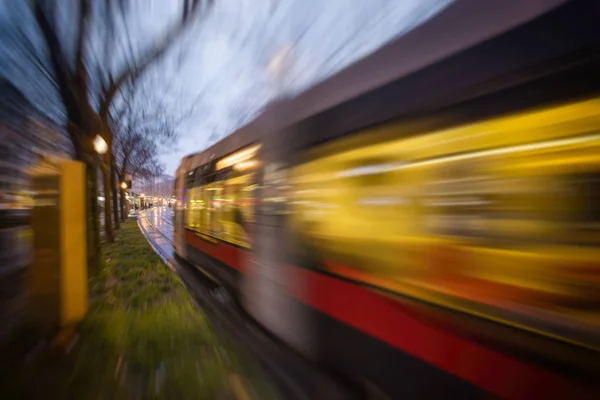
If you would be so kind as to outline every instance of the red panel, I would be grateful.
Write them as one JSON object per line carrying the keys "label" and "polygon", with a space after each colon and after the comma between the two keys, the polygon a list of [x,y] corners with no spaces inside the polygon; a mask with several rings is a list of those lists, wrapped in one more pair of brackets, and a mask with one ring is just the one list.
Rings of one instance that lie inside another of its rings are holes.
{"label": "red panel", "polygon": [[596,392],[589,388],[585,388],[563,377],[526,363],[457,336],[453,334],[425,324],[401,309],[405,306],[400,303],[390,302],[388,298],[360,286],[301,268],[293,267],[295,276],[303,276],[302,280],[308,282],[311,290],[301,291],[291,288],[290,293],[303,302],[323,312],[402,351],[410,354],[498,396],[505,398],[571,398],[589,396]]}
{"label": "red panel", "polygon": [[[505,398],[543,398],[547,399],[572,398],[592,398],[600,395],[596,390],[585,388],[565,378],[462,338],[454,334],[426,324],[412,316],[417,310],[406,311],[407,305],[397,302],[364,287],[298,267],[291,267],[291,273],[294,278],[287,289],[290,295],[332,317],[367,334],[452,374],[496,395]],[[243,273],[242,262],[248,251],[222,242],[213,243],[198,237],[194,232],[186,231],[186,241],[203,252]],[[346,271],[351,270],[338,265]]]}
{"label": "red panel", "polygon": [[186,242],[201,251],[207,254],[225,264],[243,273],[243,262],[245,255],[248,251],[238,247],[223,242],[217,241],[214,243],[204,239],[198,236],[193,232],[186,230]]}

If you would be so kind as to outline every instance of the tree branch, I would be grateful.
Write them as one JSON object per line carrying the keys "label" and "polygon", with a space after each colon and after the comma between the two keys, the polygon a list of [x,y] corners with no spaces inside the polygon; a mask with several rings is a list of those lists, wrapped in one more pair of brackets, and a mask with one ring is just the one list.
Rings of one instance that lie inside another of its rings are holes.
{"label": "tree branch", "polygon": [[70,95],[69,90],[70,86],[69,83],[71,78],[68,63],[62,49],[59,39],[42,6],[40,0],[35,1],[35,17],[48,47],[55,77],[58,84],[61,96],[66,103]]}
{"label": "tree branch", "polygon": [[201,4],[206,2],[206,8],[211,7],[214,0],[193,0],[192,5],[188,7],[188,1],[185,2],[184,7],[182,20],[168,30],[163,39],[162,43],[144,55],[141,60],[136,63],[136,68],[128,64],[118,74],[108,89],[104,94],[104,98],[100,108],[100,116],[105,117],[114,97],[127,81],[135,82],[146,70],[151,65],[165,54],[180,35],[184,32],[196,15],[202,9]]}
{"label": "tree branch", "polygon": [[75,70],[77,87],[81,96],[87,96],[87,90],[88,80],[87,71],[85,67],[84,45],[88,36],[89,26],[90,25],[89,21],[90,9],[88,0],[79,0],[79,13],[80,11],[78,29],[78,34],[75,57]]}

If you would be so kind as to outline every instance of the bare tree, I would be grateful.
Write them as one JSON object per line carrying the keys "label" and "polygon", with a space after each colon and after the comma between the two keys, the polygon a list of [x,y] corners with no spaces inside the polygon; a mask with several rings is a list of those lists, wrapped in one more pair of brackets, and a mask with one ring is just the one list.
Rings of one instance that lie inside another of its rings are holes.
{"label": "bare tree", "polygon": [[[123,90],[123,99],[112,109],[110,123],[114,144],[114,160],[113,164],[114,176],[122,183],[129,174],[132,178],[149,179],[160,176],[164,171],[158,160],[159,155],[172,148],[173,144],[176,140],[181,124],[193,113],[193,105],[187,109],[178,104],[171,104],[164,100],[164,96],[156,96],[151,89],[155,89],[158,82],[152,76],[150,81],[133,85],[127,85]],[[121,191],[121,201],[117,201],[117,191],[113,191],[113,199],[115,210],[120,209],[121,214],[120,219],[124,219],[124,192]],[[120,218],[115,211],[115,221]]]}
{"label": "bare tree", "polygon": [[[131,133],[126,140],[122,141],[122,146],[117,150],[115,164],[115,170],[120,182],[124,181],[128,175],[137,180],[146,180],[159,176],[163,173],[163,169],[158,159],[158,149],[155,143],[146,136],[136,133]],[[125,203],[124,192],[121,192],[119,207],[121,211],[121,218],[124,219],[125,215],[124,211]],[[113,199],[117,208],[116,200],[113,198]]]}
{"label": "bare tree", "polygon": [[[92,147],[93,138],[98,134],[108,143],[108,149],[103,160],[105,198],[110,198],[111,188],[110,180],[114,146],[110,122],[112,105],[121,95],[122,88],[127,84],[134,84],[173,47],[177,40],[196,19],[208,10],[213,0],[181,0],[177,3],[181,14],[154,41],[154,45],[132,43],[128,29],[129,21],[135,20],[141,12],[142,5],[132,0],[32,0],[28,2],[14,2],[4,8],[12,10],[26,21],[21,28],[23,41],[29,50],[28,56],[44,76],[51,81],[63,106],[66,131],[71,142],[75,158],[86,163],[87,169],[89,215],[93,233],[89,255],[96,256],[99,243],[95,176],[99,160]],[[106,237],[110,242],[113,238],[110,201],[105,204]],[[31,38],[32,29],[36,31],[38,36]]]}

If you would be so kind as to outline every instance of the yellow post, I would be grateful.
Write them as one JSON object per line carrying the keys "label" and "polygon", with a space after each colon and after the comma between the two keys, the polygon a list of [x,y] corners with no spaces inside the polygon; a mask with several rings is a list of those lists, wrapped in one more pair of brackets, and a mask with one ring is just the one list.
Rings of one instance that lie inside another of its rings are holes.
{"label": "yellow post", "polygon": [[43,158],[32,172],[33,186],[35,197],[32,222],[35,254],[29,278],[32,310],[41,328],[46,334],[53,335],[59,330],[73,325],[82,320],[87,310],[88,305],[86,219],[85,194],[85,167],[82,163],[70,160]]}
{"label": "yellow post", "polygon": [[87,311],[88,301],[86,238],[85,178],[85,167],[83,163],[69,160],[59,162],[60,184],[60,206],[61,264],[61,293],[60,298],[61,310],[60,314],[61,318],[60,323],[61,327],[75,323],[81,320]]}

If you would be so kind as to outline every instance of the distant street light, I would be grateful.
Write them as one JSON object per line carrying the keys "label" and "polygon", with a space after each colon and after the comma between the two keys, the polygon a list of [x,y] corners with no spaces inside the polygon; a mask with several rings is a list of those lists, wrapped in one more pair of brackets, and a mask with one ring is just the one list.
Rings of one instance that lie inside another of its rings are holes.
{"label": "distant street light", "polygon": [[124,190],[128,188],[128,186],[126,182],[122,182],[121,184],[121,188]]}
{"label": "distant street light", "polygon": [[99,135],[96,135],[96,136],[93,142],[93,146],[96,152],[101,155],[105,154],[107,152],[108,148],[106,141]]}

